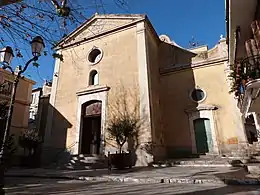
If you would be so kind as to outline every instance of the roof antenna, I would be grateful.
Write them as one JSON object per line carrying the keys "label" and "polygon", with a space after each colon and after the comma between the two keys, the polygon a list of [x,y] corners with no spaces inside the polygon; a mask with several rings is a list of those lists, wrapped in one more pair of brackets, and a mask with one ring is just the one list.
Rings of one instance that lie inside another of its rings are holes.
{"label": "roof antenna", "polygon": [[191,40],[189,42],[189,48],[199,47],[197,46],[199,46],[199,42],[196,40],[194,36],[192,36]]}

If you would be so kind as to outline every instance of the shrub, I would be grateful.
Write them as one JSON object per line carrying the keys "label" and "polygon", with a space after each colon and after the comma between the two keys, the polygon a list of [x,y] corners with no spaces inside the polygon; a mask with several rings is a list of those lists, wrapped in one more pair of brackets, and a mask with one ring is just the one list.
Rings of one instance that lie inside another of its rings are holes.
{"label": "shrub", "polygon": [[25,153],[28,152],[28,155],[34,155],[38,146],[42,143],[42,139],[39,135],[38,131],[35,129],[27,129],[27,130],[23,132],[22,136],[19,137],[19,145],[23,148]]}

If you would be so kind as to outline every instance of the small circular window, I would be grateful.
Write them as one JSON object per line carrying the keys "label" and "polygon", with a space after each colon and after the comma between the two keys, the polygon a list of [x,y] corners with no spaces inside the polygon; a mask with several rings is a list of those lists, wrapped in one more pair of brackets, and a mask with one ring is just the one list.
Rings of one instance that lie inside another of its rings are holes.
{"label": "small circular window", "polygon": [[191,93],[190,95],[192,100],[198,102],[199,102],[203,101],[206,97],[206,96],[205,92],[201,89],[194,89]]}
{"label": "small circular window", "polygon": [[88,57],[88,61],[93,64],[95,64],[99,62],[102,58],[103,54],[102,50],[98,48],[96,48],[92,49],[89,53]]}

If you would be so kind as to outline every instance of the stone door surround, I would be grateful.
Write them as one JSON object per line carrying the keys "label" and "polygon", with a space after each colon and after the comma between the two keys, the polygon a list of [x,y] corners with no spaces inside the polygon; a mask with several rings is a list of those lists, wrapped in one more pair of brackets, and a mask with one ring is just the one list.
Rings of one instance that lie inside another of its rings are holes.
{"label": "stone door surround", "polygon": [[216,106],[212,105],[199,105],[198,107],[190,109],[186,109],[185,112],[186,112],[188,116],[190,129],[191,139],[192,149],[192,153],[195,154],[197,153],[196,140],[195,136],[193,120],[201,118],[206,118],[210,120],[211,133],[212,137],[213,145],[213,149],[212,153],[217,154],[219,154],[219,150],[217,142],[216,132],[214,116],[213,112],[218,109]]}
{"label": "stone door surround", "polygon": [[81,117],[82,119],[81,113],[82,115],[82,105],[87,102],[90,101],[95,100],[100,101],[102,102],[101,111],[101,128],[100,151],[100,155],[103,155],[105,151],[104,144],[104,140],[105,140],[104,136],[105,128],[106,110],[107,100],[107,94],[110,88],[111,87],[105,86],[101,86],[97,85],[99,86],[91,86],[86,89],[87,90],[80,91],[76,93],[78,98],[77,105],[77,111],[76,130],[75,143],[76,143],[73,150],[73,154],[78,154],[81,150],[81,146],[80,142],[81,142],[82,122]]}

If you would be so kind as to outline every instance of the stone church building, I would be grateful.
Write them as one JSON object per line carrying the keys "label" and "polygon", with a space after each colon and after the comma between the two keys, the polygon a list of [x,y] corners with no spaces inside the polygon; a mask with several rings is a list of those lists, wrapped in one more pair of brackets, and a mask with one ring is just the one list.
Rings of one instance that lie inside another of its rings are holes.
{"label": "stone church building", "polygon": [[[237,148],[239,143],[246,143],[244,126],[233,95],[229,93],[230,87],[227,63],[228,55],[226,41],[222,36],[216,46],[209,50],[207,46],[201,46],[190,49],[186,49],[179,46],[166,35],[158,35],[146,15],[100,15],[96,14],[59,42],[55,48],[56,52],[63,58],[56,58],[47,127],[45,133],[45,149],[53,153],[57,153],[65,148],[72,154],[88,154],[107,155],[108,151],[114,152],[118,149],[108,138],[106,129],[110,114],[109,105],[117,102],[120,87],[131,93],[134,93],[138,103],[139,117],[145,119],[136,150],[137,160],[137,165],[146,165],[153,160],[196,154],[215,154],[219,155],[229,153]],[[149,143],[152,145],[152,155],[143,147]],[[130,107],[135,105],[127,94],[127,101]]]}

